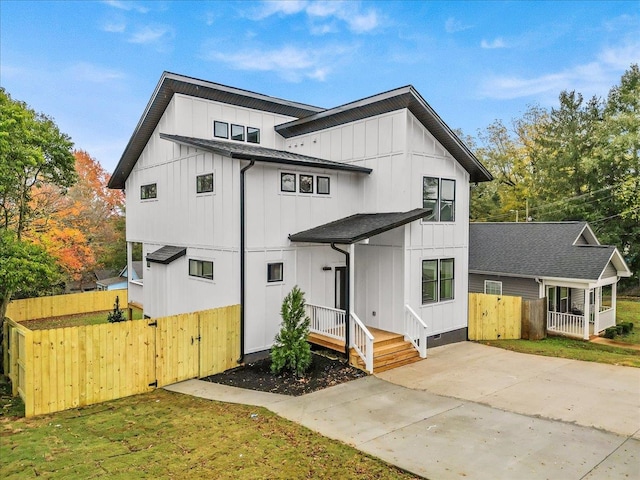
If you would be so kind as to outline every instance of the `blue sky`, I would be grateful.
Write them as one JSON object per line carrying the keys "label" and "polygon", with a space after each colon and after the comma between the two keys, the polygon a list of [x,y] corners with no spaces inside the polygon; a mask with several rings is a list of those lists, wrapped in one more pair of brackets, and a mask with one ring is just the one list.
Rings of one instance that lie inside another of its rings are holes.
{"label": "blue sky", "polygon": [[640,63],[640,1],[437,2],[295,1],[270,2],[138,1],[30,1],[1,0],[0,5],[0,84],[16,99],[27,102],[31,107],[55,118],[59,128],[112,172],[164,70],[322,107],[332,107],[412,83],[449,126],[472,136],[496,119],[508,120],[520,116],[529,105],[554,106],[561,90],[575,90],[587,96],[604,96],[632,63]]}

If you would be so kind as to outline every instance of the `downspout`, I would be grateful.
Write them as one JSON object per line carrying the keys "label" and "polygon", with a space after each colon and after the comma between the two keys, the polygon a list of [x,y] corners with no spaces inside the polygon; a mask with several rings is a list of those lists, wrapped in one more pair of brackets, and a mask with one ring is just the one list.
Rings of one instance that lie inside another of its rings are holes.
{"label": "downspout", "polygon": [[346,310],[345,319],[345,354],[349,359],[350,331],[350,287],[351,289],[350,280],[350,255],[348,251],[342,250],[334,245],[336,243],[331,243],[330,247],[334,250],[344,254],[345,255],[346,267],[345,278],[346,276],[345,301],[345,312]]}
{"label": "downspout", "polygon": [[240,170],[240,356],[237,361],[238,364],[243,363],[245,352],[245,171],[254,166],[255,161],[251,160],[249,164]]}

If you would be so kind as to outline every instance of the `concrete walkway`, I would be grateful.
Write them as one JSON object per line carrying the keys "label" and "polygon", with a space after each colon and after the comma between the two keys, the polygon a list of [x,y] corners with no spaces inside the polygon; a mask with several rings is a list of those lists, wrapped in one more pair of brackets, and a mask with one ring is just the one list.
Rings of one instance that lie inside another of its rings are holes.
{"label": "concrete walkway", "polygon": [[364,378],[299,397],[290,397],[240,389],[194,380],[166,387],[170,390],[215,400],[262,406],[324,435],[352,445],[361,450],[414,473],[432,479],[597,479],[640,478],[640,369],[611,366],[521,354],[467,342],[431,349],[427,360],[381,374]]}

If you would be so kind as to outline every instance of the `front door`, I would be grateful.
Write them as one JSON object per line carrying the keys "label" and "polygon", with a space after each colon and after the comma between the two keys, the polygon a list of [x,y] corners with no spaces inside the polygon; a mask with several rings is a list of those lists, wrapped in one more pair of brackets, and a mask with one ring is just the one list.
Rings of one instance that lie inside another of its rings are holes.
{"label": "front door", "polygon": [[346,308],[346,286],[348,280],[346,276],[346,267],[335,267],[335,308],[345,310]]}

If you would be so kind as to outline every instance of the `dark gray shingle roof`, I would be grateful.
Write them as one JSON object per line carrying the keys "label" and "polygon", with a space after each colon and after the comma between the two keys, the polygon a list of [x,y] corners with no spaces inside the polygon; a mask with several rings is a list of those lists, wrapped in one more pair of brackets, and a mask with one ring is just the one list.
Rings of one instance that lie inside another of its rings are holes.
{"label": "dark gray shingle roof", "polygon": [[205,139],[166,134],[161,133],[160,138],[206,150],[211,151],[234,158],[245,160],[254,160],[263,162],[294,165],[308,167],[323,168],[335,170],[350,171],[371,174],[372,169],[355,165],[331,161],[318,158],[264,147],[231,142]]}
{"label": "dark gray shingle roof", "polygon": [[406,212],[381,213],[369,214],[356,214],[298,233],[289,236],[291,242],[328,243],[351,244],[425,217],[431,213],[431,209],[416,209]]}
{"label": "dark gray shingle roof", "polygon": [[186,255],[186,248],[182,247],[168,246],[164,246],[159,249],[151,253],[146,256],[146,260],[150,262],[165,264],[168,264],[181,257]]}
{"label": "dark gray shingle roof", "polygon": [[615,250],[615,246],[587,245],[573,245],[587,226],[587,222],[562,222],[546,223],[531,222],[527,223],[471,223],[469,237],[469,273],[488,273],[530,277],[572,278],[586,280],[597,280],[607,265]]}

